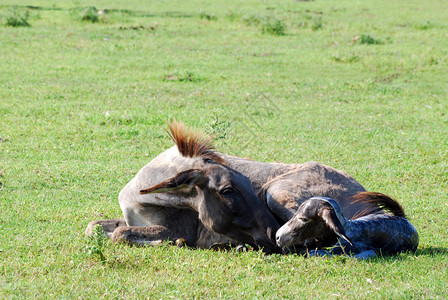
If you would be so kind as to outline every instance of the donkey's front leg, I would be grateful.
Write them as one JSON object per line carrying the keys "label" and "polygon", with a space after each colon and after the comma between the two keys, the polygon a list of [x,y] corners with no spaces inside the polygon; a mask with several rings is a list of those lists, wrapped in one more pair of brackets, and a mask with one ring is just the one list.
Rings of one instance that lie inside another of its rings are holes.
{"label": "donkey's front leg", "polygon": [[158,225],[147,227],[132,226],[120,227],[116,228],[112,235],[113,242],[127,243],[140,246],[153,246],[161,244],[164,241],[170,241],[174,242],[178,246],[182,246],[186,245],[191,246],[195,246],[195,242],[193,237],[185,236],[185,233],[182,233],[171,230],[166,227]]}
{"label": "donkey's front leg", "polygon": [[281,190],[276,187],[278,186],[273,186],[267,190],[266,195],[267,206],[268,206],[272,213],[281,219],[285,222],[292,218],[295,212],[298,208],[298,205],[292,193],[286,190]]}
{"label": "donkey's front leg", "polygon": [[115,229],[119,227],[127,226],[127,225],[124,219],[111,219],[107,220],[98,220],[90,222],[87,227],[85,231],[86,236],[90,236],[93,234],[92,230],[95,225],[99,225],[102,226],[104,231],[107,238],[111,237]]}

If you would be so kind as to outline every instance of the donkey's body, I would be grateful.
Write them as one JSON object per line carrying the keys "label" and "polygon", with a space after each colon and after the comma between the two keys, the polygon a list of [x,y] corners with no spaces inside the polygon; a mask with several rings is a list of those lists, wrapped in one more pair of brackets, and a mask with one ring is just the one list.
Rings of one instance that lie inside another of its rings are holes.
{"label": "donkey's body", "polygon": [[406,251],[416,251],[419,239],[418,233],[414,226],[405,218],[386,214],[371,214],[354,220],[348,220],[344,226],[345,232],[351,244],[345,240],[341,239],[330,252],[334,254],[350,253],[357,254],[369,251],[384,255],[391,255]]}
{"label": "donkey's body", "polygon": [[[109,231],[105,234],[112,234],[113,239],[124,239],[132,243],[140,244],[155,240],[174,240],[183,237],[189,245],[203,248],[207,248],[216,243],[235,242],[230,239],[206,229],[203,224],[199,221],[197,212],[191,210],[179,200],[186,196],[173,194],[150,194],[140,195],[139,191],[163,181],[183,171],[190,169],[199,169],[207,162],[223,164],[243,174],[248,178],[259,201],[269,209],[281,225],[289,220],[302,202],[314,196],[324,196],[333,198],[338,202],[345,216],[349,218],[369,207],[362,203],[351,204],[348,199],[357,193],[365,190],[359,183],[346,173],[316,162],[311,162],[300,164],[263,163],[227,155],[212,151],[208,145],[208,141],[204,141],[197,133],[185,128],[180,124],[174,122],[170,127],[171,135],[177,145],[162,153],[141,169],[135,177],[124,187],[119,196],[119,201],[127,227],[123,227],[123,222],[105,220],[92,222],[87,229],[86,234],[90,232],[92,225],[99,224]],[[114,230],[114,224],[120,225]],[[193,192],[190,197],[196,197]]]}

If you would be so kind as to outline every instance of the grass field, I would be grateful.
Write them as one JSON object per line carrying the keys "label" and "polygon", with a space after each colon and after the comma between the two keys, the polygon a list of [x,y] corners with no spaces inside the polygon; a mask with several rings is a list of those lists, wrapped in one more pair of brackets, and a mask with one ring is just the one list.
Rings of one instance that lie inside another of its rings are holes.
{"label": "grass field", "polygon": [[[446,298],[448,277],[448,2],[441,0],[390,0],[242,1],[49,1],[45,0],[23,1],[1,0],[0,8],[0,298],[311,298]],[[122,217],[116,196],[142,166],[172,144],[164,130],[166,121],[173,118],[215,134],[217,148],[222,152],[260,160],[293,163],[315,160],[347,171],[369,190],[386,193],[400,201],[420,234],[420,245],[417,253],[360,261],[339,257],[329,259],[231,252],[218,252],[171,247],[137,248],[108,243],[101,249],[106,261],[86,250],[93,242],[84,237],[84,229],[90,220]]]}

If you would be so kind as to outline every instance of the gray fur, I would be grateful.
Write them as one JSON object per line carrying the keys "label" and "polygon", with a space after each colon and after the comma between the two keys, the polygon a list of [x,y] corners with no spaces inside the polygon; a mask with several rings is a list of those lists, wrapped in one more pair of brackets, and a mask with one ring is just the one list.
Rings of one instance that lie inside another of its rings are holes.
{"label": "gray fur", "polygon": [[[236,243],[230,238],[226,238],[216,232],[209,232],[199,220],[197,211],[191,210],[191,203],[185,202],[185,197],[169,193],[140,195],[139,191],[163,181],[185,170],[195,168],[199,169],[203,168],[205,161],[200,157],[185,157],[180,154],[176,147],[172,147],[161,154],[141,169],[119,194],[119,203],[122,210],[127,227],[121,228],[112,234],[112,229],[108,220],[94,222],[107,226],[114,240],[123,240],[130,243],[142,244],[141,240],[172,240],[183,237],[191,247],[208,248],[217,243]],[[265,163],[216,153],[228,162],[229,167],[247,176],[253,189],[261,204],[266,206],[278,220],[280,225],[286,223],[302,202],[314,196],[327,196],[336,200],[341,206],[342,211],[348,218],[367,207],[363,204],[350,204],[349,197],[365,189],[356,181],[346,173],[316,162],[311,162],[299,164]],[[155,225],[158,230],[149,230]],[[90,234],[89,228],[90,224],[85,234]],[[192,201],[195,195],[190,195]]]}

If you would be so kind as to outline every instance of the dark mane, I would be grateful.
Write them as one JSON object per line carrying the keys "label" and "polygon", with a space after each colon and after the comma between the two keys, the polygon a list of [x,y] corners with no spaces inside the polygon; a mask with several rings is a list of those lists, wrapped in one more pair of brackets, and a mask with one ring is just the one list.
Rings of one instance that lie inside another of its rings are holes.
{"label": "dark mane", "polygon": [[213,147],[211,137],[207,136],[201,132],[188,127],[184,125],[184,123],[174,120],[170,123],[168,123],[169,131],[167,131],[169,135],[175,143],[180,153],[185,157],[201,157],[205,159],[209,159],[221,164],[226,164],[225,160],[213,150]]}
{"label": "dark mane", "polygon": [[363,203],[370,204],[370,206],[362,211],[357,213],[352,219],[359,218],[371,214],[380,214],[384,213],[384,210],[390,213],[395,216],[399,217],[406,218],[404,210],[398,202],[392,198],[384,194],[375,192],[361,192],[351,197],[352,203]]}

